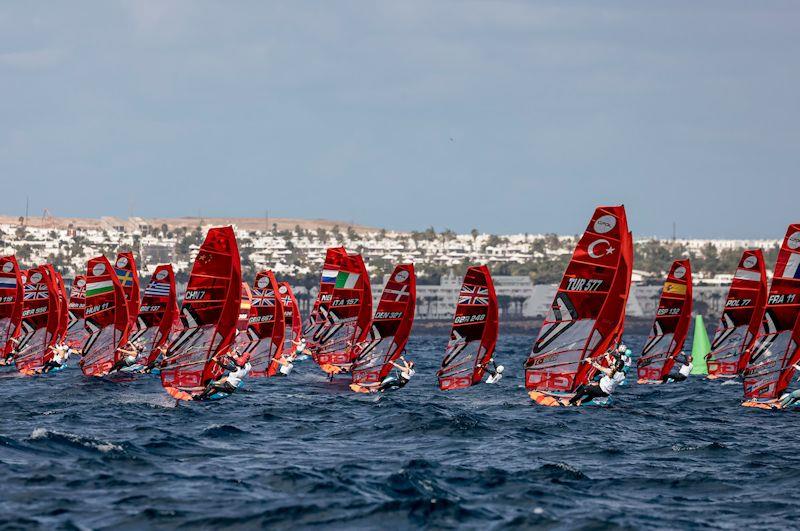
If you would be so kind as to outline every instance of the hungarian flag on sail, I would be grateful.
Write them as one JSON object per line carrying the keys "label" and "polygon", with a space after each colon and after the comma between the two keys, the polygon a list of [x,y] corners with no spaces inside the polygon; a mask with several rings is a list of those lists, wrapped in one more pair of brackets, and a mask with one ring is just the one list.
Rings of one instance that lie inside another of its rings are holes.
{"label": "hungarian flag on sail", "polygon": [[123,355],[118,349],[127,343],[130,331],[130,322],[125,294],[114,269],[106,257],[99,256],[89,260],[87,264],[86,283],[86,296],[84,318],[87,336],[83,349],[83,356],[80,362],[81,370],[88,376],[106,376]]}

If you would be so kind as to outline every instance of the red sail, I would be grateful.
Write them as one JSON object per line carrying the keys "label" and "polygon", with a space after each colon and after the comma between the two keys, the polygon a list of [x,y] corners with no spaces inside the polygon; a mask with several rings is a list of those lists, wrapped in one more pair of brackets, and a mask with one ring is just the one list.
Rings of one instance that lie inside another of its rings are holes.
{"label": "red sail", "polygon": [[68,297],[62,275],[51,265],[47,263],[46,268],[48,273],[53,277],[55,288],[57,293],[58,307],[58,314],[57,343],[63,342],[66,337],[67,329],[69,324],[68,301]]}
{"label": "red sail", "polygon": [[445,390],[465,388],[480,382],[485,372],[485,366],[491,358],[494,351],[498,334],[498,310],[497,299],[489,270],[486,266],[473,266],[468,269],[460,289],[449,341],[440,369],[437,374],[440,389]]}
{"label": "red sail", "polygon": [[71,287],[68,302],[68,326],[65,340],[68,346],[74,349],[79,349],[85,341],[86,335],[84,320],[86,281],[86,275],[76,275]]}
{"label": "red sail", "polygon": [[59,324],[58,311],[58,299],[59,295],[54,277],[50,273],[45,265],[29,270],[24,288],[22,319],[22,333],[19,339],[15,356],[16,367],[22,373],[28,375],[40,373],[47,361],[51,360],[53,356],[52,347],[56,344]]}
{"label": "red sail", "polygon": [[334,253],[335,258],[329,270],[327,259],[321,282],[318,315],[316,320],[319,324],[314,329],[311,337],[313,348],[314,359],[326,372],[335,373],[347,371],[353,363],[355,355],[353,346],[364,339],[368,330],[372,312],[371,289],[366,268],[360,255],[354,255]]}
{"label": "red sail", "polygon": [[22,318],[23,306],[23,278],[15,256],[11,255],[0,257],[0,365],[4,365],[14,349],[14,339],[19,335]]}
{"label": "red sail", "polygon": [[762,250],[744,250],[730,286],[724,309],[711,345],[711,351],[707,356],[707,366],[710,379],[735,377],[743,370],[747,360],[744,354],[749,348],[758,333],[767,298],[767,286],[766,269]]}
{"label": "red sail", "polygon": [[278,282],[280,296],[284,315],[284,338],[283,351],[290,352],[294,349],[293,341],[299,341],[302,336],[302,329],[300,313],[297,302],[292,290],[291,285],[287,282]]}
{"label": "red sail", "polygon": [[136,332],[131,334],[131,340],[137,342],[142,348],[139,358],[142,365],[150,367],[157,361],[168,341],[179,312],[178,310],[174,272],[172,266],[168,264],[163,264],[156,267],[142,297],[137,320]]}
{"label": "red sail", "polygon": [[255,377],[265,377],[274,376],[277,371],[279,364],[274,361],[281,353],[283,345],[285,320],[282,302],[281,298],[276,296],[278,292],[278,284],[271,270],[257,273],[252,290],[253,298],[248,321],[249,325],[246,333],[248,340],[246,351],[250,353],[250,360],[252,367],[251,375]]}
{"label": "red sail", "polygon": [[238,249],[233,229],[229,226],[210,229],[196,257],[189,279],[181,312],[183,329],[171,344],[167,353],[161,373],[162,385],[175,398],[190,400],[201,394],[209,382],[220,377],[224,370],[214,359],[229,352],[234,340],[241,301],[241,267]]}
{"label": "red sail", "polygon": [[134,331],[136,326],[140,305],[140,286],[137,268],[133,253],[129,252],[118,253],[114,268],[118,278],[119,282],[123,289],[128,306],[128,313],[131,324],[131,330]]}
{"label": "red sail", "polygon": [[416,280],[413,264],[402,264],[397,266],[389,277],[383,291],[366,339],[360,346],[360,351],[352,369],[354,384],[367,385],[379,383],[388,375],[392,368],[391,362],[402,355],[412,327],[416,302]]}
{"label": "red sail", "polygon": [[319,290],[312,309],[308,317],[306,326],[303,333],[307,340],[307,346],[314,354],[319,348],[319,340],[328,324],[327,316],[331,301],[336,277],[343,261],[347,259],[347,253],[343,247],[327,249]]}
{"label": "red sail", "polygon": [[640,383],[661,383],[670,372],[675,362],[675,358],[683,349],[685,340],[690,326],[692,309],[692,278],[690,260],[678,260],[673,263],[664,285],[657,309],[654,323],[649,337],[637,362],[637,372]]}
{"label": "red sail", "polygon": [[792,224],[788,228],[776,261],[773,278],[762,318],[759,332],[750,350],[750,355],[743,373],[745,405],[758,405],[775,400],[786,390],[795,371],[792,365],[798,362],[800,355],[800,320],[798,316],[800,312],[800,224]]}
{"label": "red sail", "polygon": [[526,383],[532,397],[542,404],[556,404],[557,400],[572,396],[578,386],[587,383],[594,375],[595,370],[584,360],[600,356],[621,336],[624,326],[625,307],[629,293],[633,263],[632,236],[628,229],[626,213],[622,205],[596,209],[570,260],[548,314],[544,321],[525,365]]}
{"label": "red sail", "polygon": [[117,350],[127,344],[130,328],[130,323],[127,303],[124,292],[114,269],[106,257],[100,256],[88,261],[87,267],[84,320],[88,335],[83,350],[83,357],[80,363],[82,371],[89,376],[106,376],[123,355]]}

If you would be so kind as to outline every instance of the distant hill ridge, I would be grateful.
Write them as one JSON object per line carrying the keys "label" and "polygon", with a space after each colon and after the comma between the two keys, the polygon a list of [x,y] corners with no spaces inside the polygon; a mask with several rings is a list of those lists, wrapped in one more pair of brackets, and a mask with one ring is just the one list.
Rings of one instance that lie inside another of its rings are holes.
{"label": "distant hill ridge", "polygon": [[[148,225],[158,227],[164,224],[171,228],[182,227],[195,227],[199,224],[220,226],[233,224],[242,229],[249,230],[272,230],[274,224],[278,230],[291,230],[298,226],[305,230],[314,230],[318,228],[329,230],[338,225],[343,230],[350,227],[359,232],[379,230],[372,227],[333,220],[318,219],[247,217],[199,217],[193,216],[169,218],[155,218],[135,217],[127,218],[108,216],[97,218],[63,217],[47,216],[29,216],[26,226],[40,228],[67,229],[71,225],[76,228],[106,228],[123,227],[129,230],[135,229],[140,225]],[[19,216],[0,215],[0,224],[19,225]]]}

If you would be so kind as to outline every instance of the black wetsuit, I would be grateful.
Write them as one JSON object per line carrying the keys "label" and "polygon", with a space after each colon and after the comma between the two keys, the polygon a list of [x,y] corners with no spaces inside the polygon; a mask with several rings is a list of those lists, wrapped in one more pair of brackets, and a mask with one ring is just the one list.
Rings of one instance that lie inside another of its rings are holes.
{"label": "black wetsuit", "polygon": [[382,392],[388,390],[399,389],[403,387],[409,382],[408,378],[403,377],[402,373],[395,376],[386,378],[381,384],[378,389],[378,390]]}
{"label": "black wetsuit", "polygon": [[[211,381],[203,392],[196,399],[204,399],[218,392],[227,394],[231,394],[236,391],[236,387],[231,384],[226,378],[223,382],[215,381]],[[240,367],[230,358],[225,358],[225,361],[215,360],[218,365],[231,372],[237,371]]]}

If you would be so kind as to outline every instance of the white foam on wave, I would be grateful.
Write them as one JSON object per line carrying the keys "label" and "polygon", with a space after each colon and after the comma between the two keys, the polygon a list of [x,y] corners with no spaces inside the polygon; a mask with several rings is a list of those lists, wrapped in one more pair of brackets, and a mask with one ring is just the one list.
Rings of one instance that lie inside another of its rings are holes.
{"label": "white foam on wave", "polygon": [[51,436],[57,436],[65,438],[71,442],[88,448],[92,448],[104,453],[115,451],[122,452],[123,448],[119,445],[110,442],[98,440],[65,432],[60,432],[49,430],[45,428],[38,427],[33,430],[28,440],[39,440],[51,438]]}

